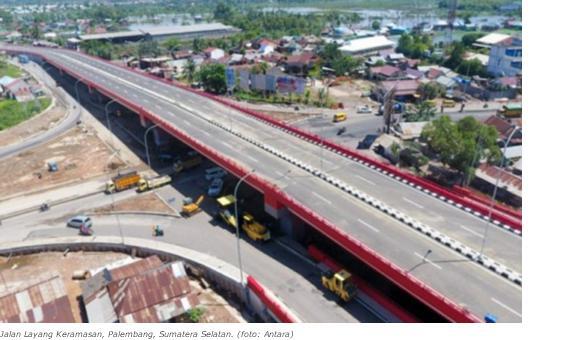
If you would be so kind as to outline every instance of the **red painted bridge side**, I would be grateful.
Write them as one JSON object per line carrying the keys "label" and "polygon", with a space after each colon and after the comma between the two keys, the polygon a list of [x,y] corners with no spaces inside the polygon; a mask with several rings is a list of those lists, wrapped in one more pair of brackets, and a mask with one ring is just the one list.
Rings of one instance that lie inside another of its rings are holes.
{"label": "red painted bridge side", "polygon": [[[300,218],[317,229],[345,249],[369,265],[381,274],[452,322],[481,322],[480,319],[403,270],[378,254],[357,240],[291,197],[276,186],[258,175],[254,174],[248,177],[247,183],[266,195],[276,197],[279,202]],[[160,117],[150,112],[145,108],[131,102],[120,95],[96,84],[64,66],[59,66],[56,62],[37,53],[27,52],[26,53],[37,55],[90,86],[151,121],[167,132],[199,152],[220,166],[226,168],[235,176],[241,177],[251,170],[245,167],[204,144]],[[12,50],[19,53],[19,50]]]}
{"label": "red painted bridge side", "polygon": [[289,310],[279,299],[274,296],[275,295],[262,285],[253,277],[249,275],[247,278],[247,284],[248,288],[256,294],[259,298],[267,307],[277,318],[280,322],[285,323],[296,323],[301,322],[298,317]]}

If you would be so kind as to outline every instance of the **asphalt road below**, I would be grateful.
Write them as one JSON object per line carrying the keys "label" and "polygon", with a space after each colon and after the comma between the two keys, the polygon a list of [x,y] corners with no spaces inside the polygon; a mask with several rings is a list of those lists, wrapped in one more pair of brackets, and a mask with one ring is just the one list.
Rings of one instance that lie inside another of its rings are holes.
{"label": "asphalt road below", "polygon": [[[306,322],[378,322],[380,321],[361,305],[355,302],[340,306],[335,296],[322,290],[317,271],[298,257],[274,242],[260,244],[244,238],[241,243],[241,247],[244,271],[256,278],[274,292]],[[92,216],[94,223],[93,229],[97,235],[133,237],[152,239],[151,228],[152,224],[160,224],[165,231],[165,235],[157,240],[178,245],[209,254],[237,266],[236,243],[235,233],[221,224],[215,224],[207,213],[202,212],[188,219],[142,214]],[[65,227],[65,222],[70,217],[97,207],[109,204],[135,195],[132,190],[112,195],[101,194],[55,206],[45,212],[33,212],[3,221],[0,227],[0,242],[10,242],[27,239],[39,239],[75,235],[79,232],[75,229]],[[158,191],[162,197],[174,197],[179,203],[181,195],[170,185]]]}

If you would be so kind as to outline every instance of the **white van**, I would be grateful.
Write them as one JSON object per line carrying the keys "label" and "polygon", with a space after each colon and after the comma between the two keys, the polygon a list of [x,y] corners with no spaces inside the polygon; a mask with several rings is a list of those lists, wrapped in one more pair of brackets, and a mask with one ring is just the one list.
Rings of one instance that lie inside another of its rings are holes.
{"label": "white van", "polygon": [[206,180],[211,180],[224,177],[227,173],[226,171],[219,167],[214,167],[205,170],[205,176]]}

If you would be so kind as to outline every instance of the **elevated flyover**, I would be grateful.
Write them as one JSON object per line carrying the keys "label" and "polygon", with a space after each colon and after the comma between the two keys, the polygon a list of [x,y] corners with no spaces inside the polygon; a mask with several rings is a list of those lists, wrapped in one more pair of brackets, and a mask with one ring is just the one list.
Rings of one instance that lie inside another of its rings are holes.
{"label": "elevated flyover", "polygon": [[[429,195],[423,190],[374,169],[323,146],[277,128],[251,116],[202,96],[94,58],[70,51],[9,46],[1,47],[16,53],[24,52],[38,55],[54,66],[139,114],[143,120],[155,124],[240,178],[254,168],[256,172],[246,181],[264,195],[266,210],[275,216],[284,219],[287,213],[292,213],[309,224],[380,273],[451,321],[460,322],[480,321],[487,312],[497,315],[500,321],[521,322],[521,237],[503,228],[490,227],[484,255],[477,254],[485,226],[483,218],[446,201]],[[428,250],[432,250],[430,257],[423,259]]]}

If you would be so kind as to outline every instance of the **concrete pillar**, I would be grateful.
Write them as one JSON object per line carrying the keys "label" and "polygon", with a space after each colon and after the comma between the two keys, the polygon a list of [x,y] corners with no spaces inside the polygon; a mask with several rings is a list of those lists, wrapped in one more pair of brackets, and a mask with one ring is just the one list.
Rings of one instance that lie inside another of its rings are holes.
{"label": "concrete pillar", "polygon": [[273,193],[269,192],[265,192],[264,195],[264,204],[265,210],[268,214],[277,219],[279,219],[282,212],[285,207],[278,201],[276,196]]}

